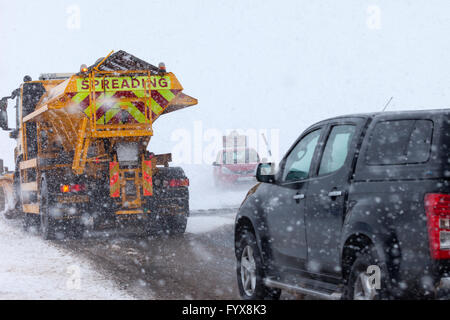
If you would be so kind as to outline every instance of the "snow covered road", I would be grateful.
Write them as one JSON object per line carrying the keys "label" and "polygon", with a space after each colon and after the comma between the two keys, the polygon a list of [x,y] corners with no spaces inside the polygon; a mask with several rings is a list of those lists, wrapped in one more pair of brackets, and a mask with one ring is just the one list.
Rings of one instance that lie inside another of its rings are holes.
{"label": "snow covered road", "polygon": [[115,283],[95,270],[91,263],[85,259],[75,256],[75,254],[56,246],[51,242],[45,242],[37,235],[26,233],[21,229],[20,222],[7,220],[0,214],[0,299],[125,299],[134,299],[123,290],[119,290]]}
{"label": "snow covered road", "polygon": [[118,285],[140,299],[239,299],[235,271],[235,261],[233,245],[233,226],[236,209],[222,209],[218,210],[201,210],[191,212],[186,233],[178,236],[169,236],[137,237],[125,232],[87,236],[82,240],[69,240],[57,242],[59,246],[95,263],[98,269],[112,277]]}
{"label": "snow covered road", "polygon": [[[174,261],[181,256],[176,256],[186,243],[189,247],[189,251],[201,259],[212,259],[213,251],[202,241],[198,241],[195,237],[181,245],[173,245],[184,238],[170,239],[135,239],[114,235],[106,239],[93,237],[81,240],[43,241],[38,234],[28,233],[22,230],[20,219],[12,220],[7,220],[0,213],[0,300],[5,299],[127,299],[142,298],[149,299],[174,297],[170,295],[155,295],[151,286],[139,277],[132,275],[124,280],[122,271],[117,271],[120,267],[129,263],[135,264],[138,258],[143,256],[147,258],[149,254],[145,248],[152,250],[147,246],[153,246],[153,253],[156,249],[159,253],[167,245],[166,252]],[[216,211],[208,211],[204,210],[192,216],[189,220],[187,230],[186,239],[198,234],[205,234],[225,226],[231,227],[234,221],[235,210],[221,210],[217,216]],[[165,279],[158,279],[156,289],[165,283]],[[109,267],[112,263],[116,269],[112,270]],[[188,292],[184,297],[193,298]],[[152,255],[156,260],[162,257]],[[188,256],[182,259],[190,260]],[[184,264],[180,259],[179,263]]]}
{"label": "snow covered road", "polygon": [[[229,209],[197,210],[191,212],[186,233],[178,236],[168,236],[140,237],[134,234],[121,231],[102,232],[86,234],[82,240],[68,239],[57,241],[44,241],[38,235],[27,233],[22,230],[20,220],[7,220],[0,216],[0,299],[214,299],[240,299],[237,288],[233,236],[234,219],[237,209]],[[283,293],[282,299],[292,299],[297,297]]]}

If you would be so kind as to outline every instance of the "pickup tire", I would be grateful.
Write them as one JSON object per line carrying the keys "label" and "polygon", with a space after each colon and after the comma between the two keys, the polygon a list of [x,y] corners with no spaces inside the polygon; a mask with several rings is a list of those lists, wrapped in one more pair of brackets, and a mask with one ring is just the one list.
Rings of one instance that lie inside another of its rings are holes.
{"label": "pickup tire", "polygon": [[236,251],[237,255],[237,267],[236,269],[239,292],[243,300],[278,300],[281,294],[281,290],[267,287],[264,283],[264,267],[254,233],[247,230],[245,230],[238,235]]}
{"label": "pickup tire", "polygon": [[[359,252],[353,264],[344,288],[344,293],[342,298],[345,300],[377,300],[388,299],[387,288],[386,273],[384,272],[379,260],[374,252],[374,248],[369,248],[369,249]],[[375,286],[374,279],[374,273],[368,274],[368,270],[369,266],[378,266],[380,274],[379,282],[380,286],[378,290]]]}

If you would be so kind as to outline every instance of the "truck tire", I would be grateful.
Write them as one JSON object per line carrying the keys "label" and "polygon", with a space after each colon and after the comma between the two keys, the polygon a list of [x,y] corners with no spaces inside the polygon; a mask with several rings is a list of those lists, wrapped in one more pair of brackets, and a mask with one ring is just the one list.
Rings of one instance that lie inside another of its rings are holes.
{"label": "truck tire", "polygon": [[16,217],[17,215],[17,210],[13,209],[15,208],[10,208],[8,202],[9,200],[7,195],[6,194],[5,188],[1,187],[0,188],[0,212],[4,212],[4,217],[7,219],[12,219]]}
{"label": "truck tire", "polygon": [[[182,167],[166,167],[162,168],[158,168],[158,172],[153,177],[154,182],[159,181],[153,186],[154,196],[149,198],[148,206],[153,214],[158,217],[157,221],[153,220],[149,220],[149,233],[153,233],[154,229],[151,225],[157,223],[159,226],[159,231],[169,235],[177,235],[185,233],[187,222],[189,215],[189,191],[187,187],[173,188],[165,188],[161,185],[163,180],[169,181],[172,179],[185,179],[187,178]],[[165,207],[172,205],[177,201],[177,206],[183,209],[174,213],[165,213]]]}
{"label": "truck tire", "polygon": [[20,188],[20,172],[19,165],[22,160],[22,155],[21,155],[17,158],[16,162],[13,181],[14,183],[13,189],[15,205],[15,208],[18,213],[21,213],[22,211],[21,195]]}
{"label": "truck tire", "polygon": [[185,213],[181,215],[170,216],[167,220],[168,230],[169,235],[173,235],[184,234],[186,230],[187,224],[188,214]]}
{"label": "truck tire", "polygon": [[5,194],[4,189],[3,187],[0,187],[0,212],[3,212],[6,208],[6,198]]}
{"label": "truck tire", "polygon": [[40,226],[42,238],[45,240],[53,240],[56,238],[57,226],[57,221],[53,218],[51,216],[49,208],[50,201],[49,200],[50,195],[48,189],[47,183],[45,178],[43,178],[41,183],[41,187],[39,197],[40,219]]}
{"label": "truck tire", "polygon": [[22,205],[20,187],[20,177],[19,164],[22,159],[21,155],[17,160],[16,167],[14,175],[14,197],[16,202],[15,205],[15,212],[22,215],[22,226],[24,231],[31,232],[39,232],[40,222],[39,215],[35,214],[26,213],[22,211]]}
{"label": "truck tire", "polygon": [[39,215],[36,214],[24,213],[22,215],[22,226],[24,231],[31,232],[38,232],[40,227],[40,222]]}
{"label": "truck tire", "polygon": [[75,219],[75,220],[70,222],[71,233],[74,239],[82,239],[83,237],[84,231],[86,230],[85,226],[82,221],[80,217],[79,219]]}
{"label": "truck tire", "polygon": [[263,282],[265,276],[263,263],[259,249],[257,245],[255,234],[245,229],[239,236],[237,240],[238,244],[236,249],[237,257],[237,263],[236,268],[239,293],[244,300],[278,300],[281,294],[281,290],[267,287]]}

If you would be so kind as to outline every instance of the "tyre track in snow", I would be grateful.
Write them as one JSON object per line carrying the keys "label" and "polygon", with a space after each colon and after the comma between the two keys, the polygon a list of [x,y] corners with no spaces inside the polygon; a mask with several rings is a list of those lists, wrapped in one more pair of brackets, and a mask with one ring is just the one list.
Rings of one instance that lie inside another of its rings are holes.
{"label": "tyre track in snow", "polygon": [[[55,244],[71,251],[88,259],[98,267],[98,272],[103,273],[115,280],[119,287],[127,290],[130,294],[139,299],[239,299],[235,271],[235,261],[233,245],[233,223],[229,223],[207,232],[197,233],[188,233],[176,236],[156,236],[148,238],[122,234],[114,234],[85,237],[81,240],[67,240],[55,242]],[[211,217],[216,216],[227,215],[230,219],[230,210],[210,210],[190,213],[192,217],[207,216]]]}

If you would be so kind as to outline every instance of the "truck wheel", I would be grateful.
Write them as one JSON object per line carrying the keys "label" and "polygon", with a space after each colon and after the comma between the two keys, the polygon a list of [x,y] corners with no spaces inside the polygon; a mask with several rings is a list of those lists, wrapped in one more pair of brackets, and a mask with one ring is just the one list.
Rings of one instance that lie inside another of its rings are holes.
{"label": "truck wheel", "polygon": [[40,222],[39,217],[37,214],[23,213],[22,218],[22,222],[23,230],[28,232],[28,231],[32,232],[33,231],[39,231]]}
{"label": "truck wheel", "polygon": [[2,187],[0,187],[0,212],[4,211],[6,208],[6,196],[4,190],[4,188]]}
{"label": "truck wheel", "polygon": [[72,233],[74,239],[79,239],[83,238],[83,235],[86,228],[85,227],[80,218],[80,220],[76,220],[71,222],[70,225]]}
{"label": "truck wheel", "polygon": [[12,219],[16,217],[16,211],[13,209],[9,209],[4,212],[4,217],[7,219]]}
{"label": "truck wheel", "polygon": [[174,235],[180,234],[184,234],[186,230],[187,222],[187,216],[188,215],[184,214],[179,216],[173,216],[168,219],[169,233],[169,234]]}
{"label": "truck wheel", "polygon": [[19,156],[16,163],[13,181],[13,186],[14,188],[13,195],[15,203],[15,209],[17,213],[22,213],[21,193],[20,188],[20,175],[19,164],[21,160],[22,162],[22,156]]}
{"label": "truck wheel", "polygon": [[1,187],[0,188],[0,212],[3,212],[6,219],[13,219],[15,215],[15,210],[10,208],[8,208],[8,198],[6,194],[5,188]]}
{"label": "truck wheel", "polygon": [[270,288],[264,285],[264,269],[261,257],[254,234],[246,230],[240,234],[239,239],[237,239],[238,245],[236,249],[237,259],[237,277],[238,287],[241,297],[245,300],[278,300],[281,294],[281,290]]}
{"label": "truck wheel", "polygon": [[44,240],[52,240],[56,238],[57,225],[57,221],[51,217],[49,210],[49,196],[47,184],[45,179],[43,179],[41,185],[40,193],[39,197],[40,211],[40,220],[41,234]]}
{"label": "truck wheel", "polygon": [[368,270],[369,266],[379,266],[380,263],[372,249],[369,250],[361,252],[356,259],[353,264],[344,290],[343,299],[348,300],[379,300],[388,298],[386,292],[387,292],[385,275],[381,266],[379,267],[381,272],[380,277],[380,289],[376,288],[373,281],[372,274],[368,274]]}

